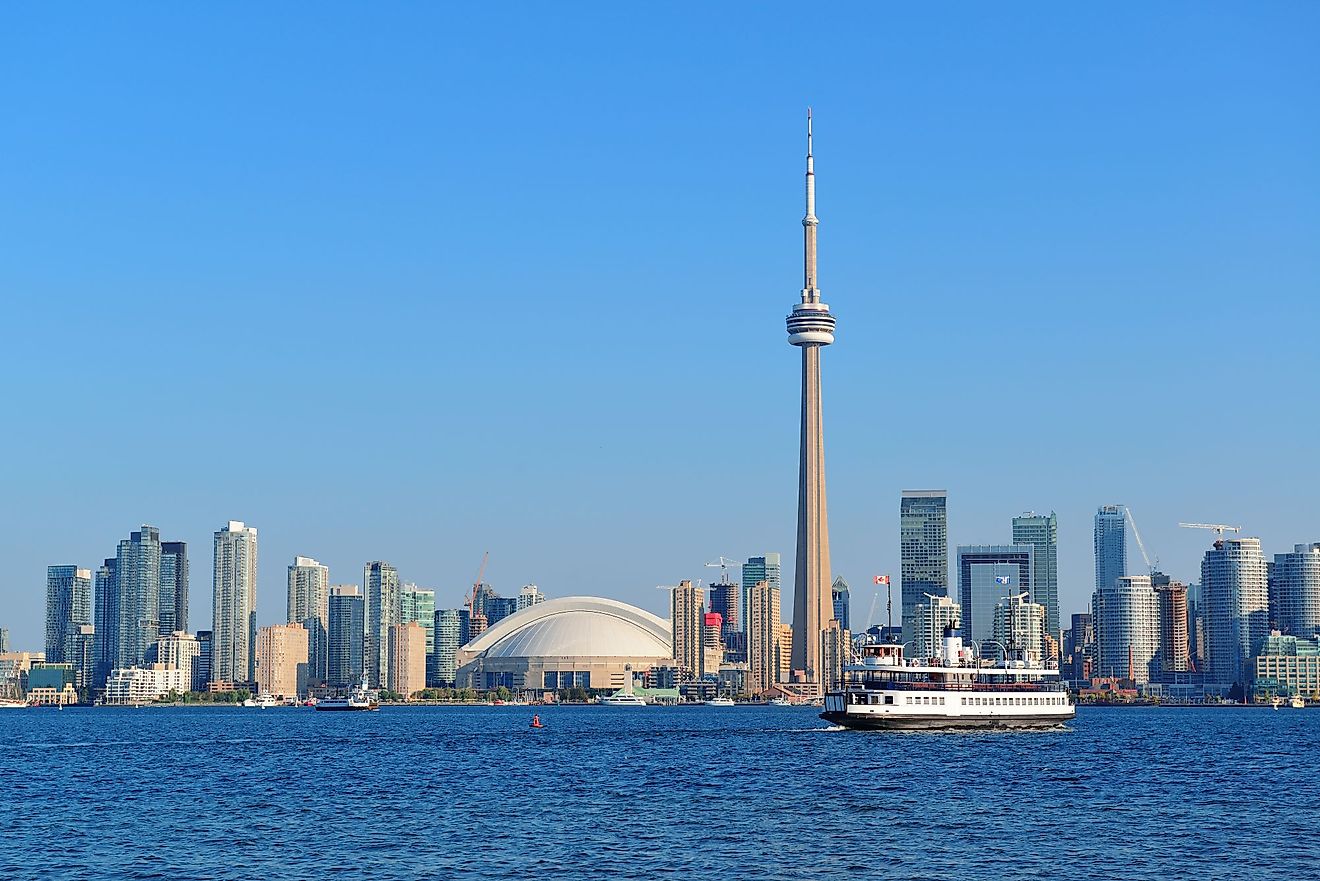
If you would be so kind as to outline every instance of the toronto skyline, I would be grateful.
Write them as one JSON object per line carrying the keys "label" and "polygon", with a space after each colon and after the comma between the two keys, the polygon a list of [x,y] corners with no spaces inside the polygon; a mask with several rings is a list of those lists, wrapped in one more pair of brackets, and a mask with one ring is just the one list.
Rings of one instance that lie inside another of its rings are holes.
{"label": "toronto skyline", "polygon": [[[0,440],[5,469],[0,602],[13,646],[41,645],[46,565],[94,567],[142,523],[193,546],[191,619],[204,625],[211,607],[209,537],[231,519],[259,527],[258,624],[283,620],[284,566],[298,554],[322,560],[335,583],[356,581],[365,561],[384,560],[456,606],[488,549],[492,584],[614,597],[662,612],[654,585],[705,575],[704,560],[779,552],[793,566],[799,369],[782,352],[783,290],[795,273],[801,109],[812,104],[832,183],[823,258],[847,306],[822,393],[829,426],[832,570],[858,587],[899,568],[897,510],[902,489],[947,487],[949,547],[1010,541],[1010,519],[1026,511],[1058,512],[1058,590],[1062,615],[1086,608],[1093,587],[1092,516],[1099,505],[1129,505],[1163,571],[1193,581],[1209,539],[1177,521],[1238,523],[1273,555],[1320,536],[1316,478],[1306,467],[1315,420],[1299,402],[1320,358],[1304,330],[1320,267],[1313,10],[1302,5],[1247,11],[1175,6],[1156,22],[1119,10],[1008,22],[989,10],[959,7],[968,26],[946,34],[936,15],[870,10],[816,24],[817,40],[835,49],[802,75],[796,24],[770,16],[741,44],[745,22],[732,10],[713,10],[700,32],[661,15],[623,36],[612,20],[566,22],[533,8],[500,20],[499,36],[475,13],[401,9],[374,21],[369,42],[336,17],[292,44],[273,36],[299,25],[296,12],[272,10],[267,33],[212,13],[87,10],[80,27],[55,27],[30,10],[7,10],[3,51],[7,105],[0,280],[10,318],[1,357],[11,429]],[[197,27],[247,61],[199,63]],[[444,27],[467,35],[443,53],[411,34]]]}

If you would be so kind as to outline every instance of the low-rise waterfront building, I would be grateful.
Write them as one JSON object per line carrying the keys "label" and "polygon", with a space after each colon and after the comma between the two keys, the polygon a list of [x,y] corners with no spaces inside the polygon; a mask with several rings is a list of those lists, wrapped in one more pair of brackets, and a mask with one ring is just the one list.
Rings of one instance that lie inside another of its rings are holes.
{"label": "low-rise waterfront building", "polygon": [[1320,701],[1320,640],[1281,634],[1274,632],[1262,642],[1258,654],[1253,658],[1254,674],[1254,693],[1258,699],[1275,696],[1284,697],[1299,695],[1308,700]]}
{"label": "low-rise waterfront building", "polygon": [[106,705],[134,705],[148,703],[168,696],[171,692],[182,693],[188,690],[190,683],[184,676],[182,670],[159,663],[153,665],[113,669],[107,681],[104,698]]}

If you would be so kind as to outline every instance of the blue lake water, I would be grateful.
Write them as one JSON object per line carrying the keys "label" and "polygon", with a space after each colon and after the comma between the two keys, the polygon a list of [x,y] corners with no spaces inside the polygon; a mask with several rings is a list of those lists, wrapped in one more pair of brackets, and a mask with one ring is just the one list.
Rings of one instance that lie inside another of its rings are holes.
{"label": "blue lake water", "polygon": [[1320,710],[1083,708],[1068,731],[1010,733],[905,733],[829,730],[810,710],[794,708],[539,708],[547,729],[529,730],[532,708],[388,708],[373,714],[219,708],[0,712],[0,879],[93,878],[156,879],[673,878],[677,879],[974,878],[1317,878],[1320,869]]}

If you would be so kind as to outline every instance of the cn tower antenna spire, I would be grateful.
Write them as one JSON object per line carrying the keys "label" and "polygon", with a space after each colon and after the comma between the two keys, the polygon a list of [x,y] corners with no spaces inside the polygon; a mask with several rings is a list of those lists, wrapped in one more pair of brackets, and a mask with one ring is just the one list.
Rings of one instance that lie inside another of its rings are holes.
{"label": "cn tower antenna spire", "polygon": [[815,196],[814,163],[812,136],[812,112],[809,106],[807,112],[807,143],[805,187],[806,191],[806,212],[802,222],[804,227],[804,284],[802,294],[802,303],[820,302],[820,297],[817,285],[817,254],[816,231],[818,220],[815,214]]}

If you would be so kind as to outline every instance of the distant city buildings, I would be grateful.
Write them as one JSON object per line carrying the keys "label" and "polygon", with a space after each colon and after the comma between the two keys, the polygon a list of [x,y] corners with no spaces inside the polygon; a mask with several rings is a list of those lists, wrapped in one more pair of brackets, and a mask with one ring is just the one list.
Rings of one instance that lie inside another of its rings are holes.
{"label": "distant city buildings", "polygon": [[1095,658],[1092,677],[1127,679],[1139,684],[1149,683],[1153,665],[1158,651],[1160,627],[1159,599],[1148,576],[1119,576],[1112,586],[1097,589],[1093,595],[1092,612],[1095,629]]}
{"label": "distant city buildings", "polygon": [[1118,578],[1127,574],[1127,561],[1126,538],[1127,524],[1126,507],[1119,505],[1107,505],[1099,508],[1094,519],[1094,549],[1096,580],[1095,587],[1100,589],[1114,586]]}
{"label": "distant city buildings", "polygon": [[1189,648],[1189,620],[1187,586],[1171,579],[1168,575],[1156,572],[1151,574],[1151,583],[1158,597],[1159,617],[1158,662],[1156,666],[1161,681],[1168,681],[1191,670],[1191,658]]}
{"label": "distant city buildings", "polygon": [[214,533],[213,548],[213,602],[211,680],[235,683],[249,683],[255,681],[256,617],[256,582],[258,551],[257,530],[240,521],[229,521],[224,528]]}
{"label": "distant city buildings", "polygon": [[389,627],[402,621],[402,593],[397,570],[387,562],[374,561],[367,564],[364,569],[364,578],[366,605],[366,630],[364,654],[369,685],[373,688],[385,688],[388,682],[389,664]]}
{"label": "distant city buildings", "polygon": [[916,607],[924,602],[926,595],[945,596],[949,595],[949,579],[947,490],[903,490],[900,501],[900,589],[903,637],[905,643],[915,638],[914,616]]}
{"label": "distant city buildings", "polygon": [[782,591],[781,574],[781,555],[777,553],[771,553],[758,556],[749,557],[741,568],[742,605],[745,609],[750,603],[749,594],[752,588],[761,581],[765,581],[769,586]]}
{"label": "distant city buildings", "polygon": [[328,598],[329,576],[328,568],[313,558],[296,556],[293,564],[289,565],[287,579],[287,606],[286,623],[301,623],[309,618],[315,618],[328,628]]}
{"label": "distant city buildings", "polygon": [[328,602],[327,686],[342,690],[357,686],[365,672],[365,599],[358,585],[337,585],[330,588]]}
{"label": "distant city buildings", "polygon": [[1058,637],[1061,625],[1058,591],[1058,534],[1056,514],[1043,515],[1027,512],[1012,519],[1012,544],[1017,545],[1030,544],[1033,548],[1033,564],[1031,600],[1043,606],[1046,614],[1045,631],[1053,637]]}
{"label": "distant city buildings", "polygon": [[1259,697],[1290,697],[1297,696],[1314,701],[1320,700],[1320,640],[1289,635],[1273,634],[1263,639],[1253,663],[1254,685]]}
{"label": "distant city buildings", "polygon": [[545,601],[547,597],[539,588],[536,584],[527,584],[521,588],[516,599],[516,610],[519,611],[533,606]]}
{"label": "distant city buildings", "polygon": [[1034,551],[1033,545],[974,545],[957,547],[962,630],[965,638],[978,644],[995,640],[995,607],[1005,597],[1019,594],[1024,591],[1031,594]]}
{"label": "distant city buildings", "polygon": [[401,597],[401,623],[414,622],[422,626],[425,632],[425,655],[434,653],[434,637],[435,591],[421,588],[414,584],[409,583],[404,585]]}
{"label": "distant city buildings", "polygon": [[1201,583],[1206,621],[1206,681],[1222,688],[1247,685],[1252,673],[1249,662],[1256,648],[1268,634],[1268,595],[1266,565],[1258,538],[1220,538],[1206,552],[1201,565]]}
{"label": "distant city buildings", "polygon": [[200,690],[205,685],[198,686],[196,673],[201,655],[202,646],[197,637],[181,630],[159,636],[155,650],[155,662],[180,671],[180,680],[183,684],[179,691]]}
{"label": "distant city buildings", "polygon": [[158,529],[145,525],[119,543],[113,581],[109,586],[113,596],[110,602],[116,614],[107,624],[106,640],[112,666],[126,668],[145,663],[148,648],[154,645],[159,634],[160,615],[161,542]]}
{"label": "distant city buildings", "polygon": [[186,632],[188,628],[189,606],[189,566],[186,542],[160,542],[160,572],[158,610],[159,614],[158,633]]}
{"label": "distant city buildings", "polygon": [[71,641],[79,632],[79,628],[92,623],[92,576],[90,570],[73,565],[56,565],[47,568],[45,655],[48,663],[65,663],[72,651]]}
{"label": "distant city buildings", "polygon": [[1034,665],[1042,664],[1046,657],[1047,634],[1045,629],[1046,611],[1043,605],[1031,601],[1026,591],[1001,598],[994,606],[993,641],[1006,650],[1008,662],[1022,661]]}

